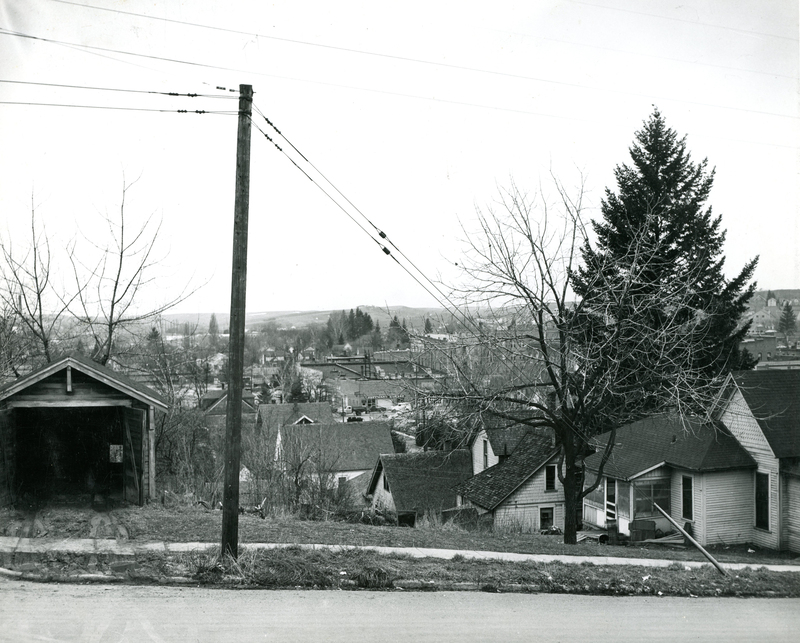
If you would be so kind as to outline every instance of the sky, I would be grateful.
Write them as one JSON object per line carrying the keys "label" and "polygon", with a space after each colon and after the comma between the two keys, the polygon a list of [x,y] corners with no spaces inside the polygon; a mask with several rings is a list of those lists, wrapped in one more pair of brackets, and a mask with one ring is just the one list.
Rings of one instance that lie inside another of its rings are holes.
{"label": "sky", "polygon": [[[760,289],[800,288],[800,218],[798,210],[800,49],[796,0],[692,0],[680,4],[658,0],[390,2],[151,0],[0,0],[0,234],[20,252],[30,236],[31,210],[47,232],[55,259],[75,239],[84,253],[108,237],[104,216],[117,217],[126,182],[125,217],[130,231],[152,216],[160,225],[154,256],[160,259],[141,305],[156,305],[190,291],[176,312],[228,312],[230,304],[238,87],[249,83],[255,91],[251,160],[247,311],[348,309],[357,306],[436,306],[439,302],[410,275],[451,281],[479,209],[487,208],[511,181],[534,193],[552,172],[571,190],[585,180],[585,216],[596,218],[605,187],[613,187],[613,167],[626,162],[634,134],[657,105],[670,127],[685,136],[694,160],[706,158],[717,173],[709,202],[727,230],[726,269],[730,278],[753,256],[761,256],[756,276]],[[374,240],[375,228],[385,231],[395,248],[388,257]],[[68,265],[58,275],[69,280]]]}

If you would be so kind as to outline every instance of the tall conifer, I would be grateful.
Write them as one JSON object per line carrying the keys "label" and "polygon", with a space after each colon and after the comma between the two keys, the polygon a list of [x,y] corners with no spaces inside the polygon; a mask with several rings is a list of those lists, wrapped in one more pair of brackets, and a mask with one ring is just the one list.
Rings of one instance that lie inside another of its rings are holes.
{"label": "tall conifer", "polygon": [[[592,248],[588,243],[582,248],[583,267],[572,276],[575,293],[590,305],[602,306],[613,298],[613,294],[604,290],[602,284],[620,282],[613,277],[635,267],[645,276],[638,288],[662,288],[672,283],[690,284],[680,313],[696,334],[695,367],[709,378],[715,378],[731,370],[753,367],[752,357],[738,347],[749,327],[740,320],[755,290],[755,283],[750,283],[757,263],[757,257],[746,264],[733,279],[727,280],[723,275],[725,231],[721,227],[721,220],[706,203],[713,183],[714,170],[707,170],[707,159],[695,164],[687,150],[686,141],[667,125],[657,108],[638,132],[630,149],[632,165],[619,165],[615,170],[616,190],[607,188],[601,206],[602,219],[592,222],[597,241]],[[662,311],[653,310],[644,322],[657,330]],[[609,277],[598,281],[595,276],[602,272]],[[651,256],[642,256],[642,249],[651,251]],[[645,271],[641,269],[643,260],[647,262]]]}

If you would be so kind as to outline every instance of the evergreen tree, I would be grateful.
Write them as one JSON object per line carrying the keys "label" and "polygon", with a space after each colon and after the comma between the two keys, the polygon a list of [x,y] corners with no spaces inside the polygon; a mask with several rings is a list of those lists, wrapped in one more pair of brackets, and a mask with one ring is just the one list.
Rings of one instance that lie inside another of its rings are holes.
{"label": "evergreen tree", "polygon": [[788,345],[789,335],[795,334],[796,328],[796,318],[791,305],[787,300],[784,305],[779,322],[779,326],[778,329],[780,333],[783,333]]}
{"label": "evergreen tree", "polygon": [[218,323],[216,317],[213,312],[209,324],[208,333],[211,347],[215,349],[217,348],[219,341],[219,328]]}
{"label": "evergreen tree", "polygon": [[430,318],[425,318],[424,327],[424,333],[426,334],[430,334],[433,332],[433,328],[431,323]]}
{"label": "evergreen tree", "polygon": [[[575,293],[591,308],[613,310],[615,294],[607,288],[597,288],[597,275],[602,274],[601,284],[622,283],[618,276],[635,269],[643,275],[638,287],[644,294],[670,288],[672,284],[691,284],[678,315],[694,333],[699,347],[694,358],[694,367],[710,380],[734,369],[752,368],[754,362],[746,351],[740,351],[739,346],[749,327],[741,318],[755,290],[755,283],[748,284],[757,265],[757,258],[749,261],[731,281],[723,276],[725,231],[721,229],[721,217],[713,215],[706,203],[713,183],[714,171],[707,171],[707,159],[695,164],[686,148],[686,140],[667,126],[661,113],[656,109],[636,136],[630,151],[633,166],[621,165],[615,169],[616,191],[607,188],[601,206],[602,220],[592,222],[597,239],[595,248],[586,243],[582,250],[584,266],[572,276]],[[640,321],[657,332],[662,319],[677,313],[653,308]],[[625,311],[614,311],[623,316]]]}

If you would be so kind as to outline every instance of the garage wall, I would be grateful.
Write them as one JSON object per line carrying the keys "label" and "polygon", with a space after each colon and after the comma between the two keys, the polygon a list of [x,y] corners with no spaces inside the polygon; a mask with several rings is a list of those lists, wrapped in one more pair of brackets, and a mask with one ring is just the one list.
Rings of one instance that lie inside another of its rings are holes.
{"label": "garage wall", "polygon": [[12,486],[15,472],[16,452],[15,443],[14,416],[12,411],[8,410],[0,410],[0,507],[8,506],[13,503]]}

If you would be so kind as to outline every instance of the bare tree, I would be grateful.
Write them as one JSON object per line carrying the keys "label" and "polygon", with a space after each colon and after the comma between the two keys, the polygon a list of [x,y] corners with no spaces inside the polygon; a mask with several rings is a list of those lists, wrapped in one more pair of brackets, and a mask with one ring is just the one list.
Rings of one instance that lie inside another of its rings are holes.
{"label": "bare tree", "polygon": [[94,264],[86,264],[73,243],[69,255],[76,286],[78,306],[74,314],[79,323],[90,333],[94,341],[92,359],[105,365],[111,357],[119,334],[137,324],[156,318],[188,297],[191,292],[185,291],[153,306],[141,307],[142,291],[158,282],[156,269],[163,258],[154,255],[162,223],[149,216],[142,226],[131,231],[127,225],[125,209],[128,192],[138,182],[126,183],[124,177],[118,219],[105,218],[109,238],[102,241],[86,240],[100,256]]}
{"label": "bare tree", "polygon": [[[692,415],[710,407],[719,382],[709,381],[695,368],[693,358],[703,339],[698,333],[703,311],[687,319],[685,314],[697,282],[691,266],[669,283],[653,284],[647,279],[654,264],[665,254],[656,237],[641,230],[630,245],[625,270],[599,269],[593,276],[592,288],[603,289],[607,297],[575,301],[569,281],[578,264],[580,247],[589,242],[583,219],[583,183],[573,196],[553,176],[554,200],[549,200],[541,193],[530,197],[513,183],[487,211],[478,211],[478,234],[467,234],[468,253],[462,263],[464,282],[453,293],[464,300],[460,341],[444,345],[431,343],[425,348],[443,353],[437,364],[448,373],[440,391],[427,397],[436,406],[461,415],[459,427],[473,427],[487,416],[551,432],[561,452],[558,473],[565,495],[565,543],[575,543],[582,498],[597,486],[614,445],[613,431],[620,426],[653,413],[670,412]],[[612,431],[612,439],[606,440],[599,475],[586,484],[582,460],[595,449],[594,438],[602,431]]]}
{"label": "bare tree", "polygon": [[59,272],[53,269],[50,243],[44,227],[37,224],[35,207],[32,196],[30,219],[30,234],[28,245],[19,254],[10,241],[1,244],[2,256],[2,287],[0,293],[4,310],[3,327],[6,342],[4,348],[14,354],[9,356],[9,366],[15,375],[19,376],[18,367],[22,362],[32,367],[53,361],[56,343],[64,338],[64,321],[77,294],[69,296],[53,282],[52,277]]}

